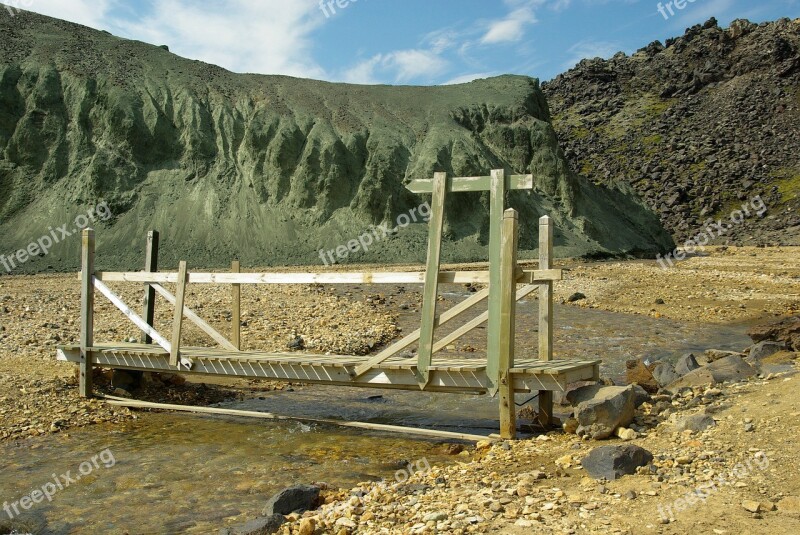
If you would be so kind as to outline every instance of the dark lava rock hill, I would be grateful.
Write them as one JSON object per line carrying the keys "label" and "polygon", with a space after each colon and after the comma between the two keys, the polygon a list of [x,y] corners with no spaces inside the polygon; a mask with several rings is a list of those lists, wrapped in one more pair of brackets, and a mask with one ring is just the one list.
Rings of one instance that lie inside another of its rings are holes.
{"label": "dark lava rock hill", "polygon": [[702,231],[709,219],[729,219],[735,209],[760,197],[767,209],[762,218],[752,215],[742,223],[728,223],[732,228],[718,242],[757,244],[800,244],[800,19],[755,24],[737,19],[725,30],[714,19],[688,29],[683,36],[648,45],[629,57],[620,52],[609,60],[583,60],[575,68],[542,85],[553,115],[553,123],[572,168],[598,184],[628,183],[634,187],[680,242]]}
{"label": "dark lava rock hill", "polygon": [[[409,179],[431,177],[436,170],[462,176],[485,175],[494,168],[535,175],[535,191],[511,193],[509,202],[520,211],[522,227],[521,246],[531,252],[536,246],[537,217],[549,213],[556,222],[556,254],[565,255],[654,254],[672,246],[672,239],[652,213],[628,186],[597,186],[571,171],[558,144],[545,99],[536,79],[511,75],[446,87],[355,86],[277,76],[235,74],[212,65],[177,57],[165,48],[120,38],[82,26],[22,11],[15,17],[0,18],[0,254],[17,250],[104,200],[115,216],[97,227],[99,266],[140,270],[146,230],[161,230],[164,268],[186,258],[192,266],[221,267],[237,256],[246,265],[321,263],[318,250],[336,248],[381,222],[390,222],[426,200],[404,190]],[[447,204],[445,258],[454,262],[485,259],[488,223],[486,194],[452,194]],[[417,262],[425,258],[426,225],[420,223],[348,258],[360,262]],[[58,245],[50,255],[23,265],[26,270],[74,268],[78,263],[79,240],[74,236]]]}

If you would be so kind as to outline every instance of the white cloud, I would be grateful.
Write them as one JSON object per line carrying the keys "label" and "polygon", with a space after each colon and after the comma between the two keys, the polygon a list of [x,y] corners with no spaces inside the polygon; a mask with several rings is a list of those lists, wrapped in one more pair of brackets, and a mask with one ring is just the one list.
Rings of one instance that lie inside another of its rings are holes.
{"label": "white cloud", "polygon": [[493,21],[489,23],[487,31],[481,39],[481,44],[492,44],[516,42],[522,39],[525,34],[525,29],[529,25],[537,22],[534,12],[534,4],[539,2],[531,2],[510,12],[505,18]]}
{"label": "white cloud", "polygon": [[167,44],[174,53],[222,66],[237,72],[250,72],[264,74],[284,74],[303,77],[324,78],[325,72],[311,57],[312,40],[310,35],[326,20],[319,11],[319,4],[314,0],[263,0],[256,2],[245,0],[228,0],[198,4],[189,0],[162,0],[154,4],[151,12],[135,22],[123,22],[119,24],[127,35],[156,44]]}
{"label": "white cloud", "polygon": [[351,83],[368,84],[379,83],[379,80],[392,79],[396,83],[407,83],[413,81],[429,81],[441,75],[448,67],[448,62],[437,54],[428,50],[416,49],[394,51],[386,54],[379,54],[360,62],[345,72],[344,81]]}
{"label": "white cloud", "polygon": [[117,35],[158,45],[165,44],[176,54],[221,66],[236,72],[248,72],[266,74],[282,74],[302,77],[325,78],[327,73],[312,58],[312,33],[327,20],[320,10],[318,0],[260,0],[256,2],[248,0],[220,0],[213,2],[194,2],[190,0],[152,0],[146,4],[136,6],[135,16],[131,16],[133,7],[118,0],[4,0],[5,2],[50,16],[110,31]]}
{"label": "white cloud", "polygon": [[3,0],[2,3],[15,8],[31,11],[48,16],[96,28],[104,28],[104,20],[111,6],[111,0]]}

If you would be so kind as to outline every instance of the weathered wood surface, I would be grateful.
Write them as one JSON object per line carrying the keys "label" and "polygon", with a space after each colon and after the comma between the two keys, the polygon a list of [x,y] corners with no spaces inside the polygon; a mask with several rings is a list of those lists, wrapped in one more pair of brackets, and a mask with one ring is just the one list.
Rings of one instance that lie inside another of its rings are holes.
{"label": "weathered wood surface", "polygon": [[[539,320],[538,324],[539,332],[539,358],[543,361],[553,361],[553,281],[547,281],[540,284],[539,303]],[[539,270],[548,270],[552,268],[553,244],[553,227],[551,217],[544,216],[539,219]],[[553,423],[553,394],[548,390],[541,390],[539,394],[538,403],[539,407],[538,416],[539,424],[546,429],[550,428]]]}
{"label": "weathered wood surface", "polygon": [[433,192],[431,204],[431,215],[429,221],[429,233],[425,285],[423,289],[423,302],[416,372],[420,388],[424,388],[429,379],[428,369],[432,361],[434,337],[436,326],[436,313],[438,302],[438,282],[441,259],[442,234],[443,230],[446,195],[447,173],[435,173],[433,181]]}
{"label": "weathered wood surface", "polygon": [[502,231],[505,206],[506,187],[505,174],[503,170],[494,170],[491,175],[490,190],[489,263],[490,281],[489,285],[490,291],[488,313],[489,311],[487,339],[487,364],[489,377],[493,384],[491,394],[495,395],[499,386],[499,373],[500,369],[498,349],[501,343],[500,319],[502,304],[502,296],[501,292],[502,278],[501,264],[502,258]]}
{"label": "weathered wood surface", "polygon": [[499,374],[498,380],[500,411],[500,434],[503,439],[516,439],[516,408],[514,396],[513,380],[510,375],[510,371],[514,366],[515,353],[516,285],[514,278],[517,262],[518,222],[518,215],[516,210],[510,209],[505,211],[503,221],[502,232],[500,269],[501,273],[500,299],[501,303],[499,332],[500,336],[498,351]]}
{"label": "weathered wood surface", "polygon": [[[492,176],[479,176],[475,177],[449,177],[447,183],[447,192],[451,193],[489,191],[491,187]],[[533,188],[533,175],[506,175],[504,181],[504,189],[509,190],[524,190]],[[410,182],[406,187],[409,191],[417,194],[432,193],[434,188],[434,181],[430,179],[418,179]]]}
{"label": "weathered wood surface", "polygon": [[186,261],[181,261],[179,265],[178,274],[178,279],[174,307],[174,312],[172,338],[172,345],[170,355],[170,366],[179,366],[180,350],[185,303],[188,270]]}
{"label": "weathered wood surface", "polygon": [[111,396],[102,396],[111,405],[136,408],[164,410],[202,414],[224,415],[238,417],[248,417],[261,419],[285,421],[296,421],[353,428],[376,431],[398,433],[428,437],[472,441],[491,440],[489,436],[435,430],[431,429],[414,428],[384,424],[295,416],[284,416],[271,413],[211,407],[197,407],[141,401]]}
{"label": "weathered wood surface", "polygon": [[117,308],[133,323],[149,336],[155,342],[169,354],[171,351],[171,343],[148,324],[129,307],[124,303],[122,299],[118,296],[102,282],[95,279],[94,284],[97,290],[102,294]]}
{"label": "weathered wood surface", "polygon": [[[158,272],[158,256],[160,236],[157,231],[151,231],[147,233],[145,259],[145,266],[144,271],[149,273]],[[155,304],[156,298],[155,289],[145,284],[143,307],[143,318],[148,325],[154,326],[155,308]],[[143,342],[147,344],[152,343],[152,339],[147,332],[143,332],[142,337]]]}
{"label": "weathered wood surface", "polygon": [[82,270],[81,293],[81,314],[79,382],[79,394],[83,397],[91,397],[93,388],[92,375],[92,355],[90,349],[94,344],[94,282],[93,277],[95,261],[95,235],[93,229],[85,229],[82,233]]}

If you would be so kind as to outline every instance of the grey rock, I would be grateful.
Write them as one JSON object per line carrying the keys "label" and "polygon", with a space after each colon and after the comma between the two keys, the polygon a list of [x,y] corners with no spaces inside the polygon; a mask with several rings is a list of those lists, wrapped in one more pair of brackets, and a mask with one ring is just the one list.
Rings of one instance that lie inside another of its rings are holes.
{"label": "grey rock", "polygon": [[615,480],[625,475],[635,474],[638,467],[647,465],[652,462],[653,456],[650,452],[638,446],[630,445],[604,446],[593,449],[581,462],[583,468],[587,470],[590,476],[597,479]]}
{"label": "grey rock", "polygon": [[683,418],[678,421],[675,427],[677,432],[682,432],[688,430],[699,433],[709,428],[716,426],[716,422],[710,415],[704,414],[695,414]]}
{"label": "grey rock", "polygon": [[664,387],[672,383],[681,377],[677,374],[672,364],[667,362],[660,362],[653,367],[652,372],[653,376],[658,384],[662,387]]}
{"label": "grey rock", "polygon": [[700,365],[697,361],[695,357],[692,353],[687,353],[680,357],[674,366],[674,369],[677,374],[681,376],[685,375],[694,370],[700,368]]}
{"label": "grey rock", "polygon": [[636,384],[637,385],[633,385],[634,389],[635,401],[635,407],[638,408],[643,404],[652,401],[651,395],[640,385]]}
{"label": "grey rock", "polygon": [[575,292],[566,300],[571,303],[586,299],[586,297],[583,293],[579,292]]}
{"label": "grey rock", "polygon": [[263,515],[268,517],[276,514],[287,515],[293,512],[309,510],[317,507],[319,499],[320,489],[319,487],[307,485],[300,485],[287,488],[274,495],[267,503],[262,513]]}
{"label": "grey rock", "polygon": [[682,387],[688,387],[739,381],[746,379],[756,374],[756,370],[746,362],[739,355],[732,355],[715,361],[703,367],[690,372],[673,383],[669,385],[669,389],[676,390]]}
{"label": "grey rock", "polygon": [[629,425],[633,420],[635,413],[635,405],[636,397],[634,385],[625,387],[609,386],[595,386],[585,387],[576,391],[573,397],[577,402],[575,410],[575,417],[580,425],[575,432],[579,435],[588,435],[594,439],[602,439],[610,437],[616,428]]}

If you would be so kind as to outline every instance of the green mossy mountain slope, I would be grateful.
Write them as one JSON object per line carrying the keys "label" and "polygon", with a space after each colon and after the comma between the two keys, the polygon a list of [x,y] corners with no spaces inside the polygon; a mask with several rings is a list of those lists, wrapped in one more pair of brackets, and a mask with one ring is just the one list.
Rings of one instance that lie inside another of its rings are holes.
{"label": "green mossy mountain slope", "polygon": [[[510,204],[521,211],[523,250],[536,248],[536,219],[547,212],[557,221],[556,252],[562,255],[653,253],[673,244],[657,219],[629,189],[593,185],[569,170],[551,125],[547,104],[535,78],[506,76],[446,87],[353,86],[279,76],[244,75],[176,56],[166,49],[23,11],[15,17],[0,17],[0,250],[7,255],[104,200],[115,216],[97,227],[100,266],[139,269],[146,230],[161,230],[164,267],[186,258],[193,266],[220,267],[236,256],[246,265],[321,263],[317,250],[332,248],[425,202],[403,188],[408,179],[430,177],[436,170],[458,175],[487,174],[493,167],[535,174],[536,191],[511,193]],[[483,260],[488,223],[485,194],[458,194],[448,199],[444,256],[451,261]],[[360,262],[407,262],[424,260],[426,228],[419,223],[349,259]],[[73,237],[54,249],[50,255],[25,265],[24,270],[71,269],[77,265],[79,240]]]}

